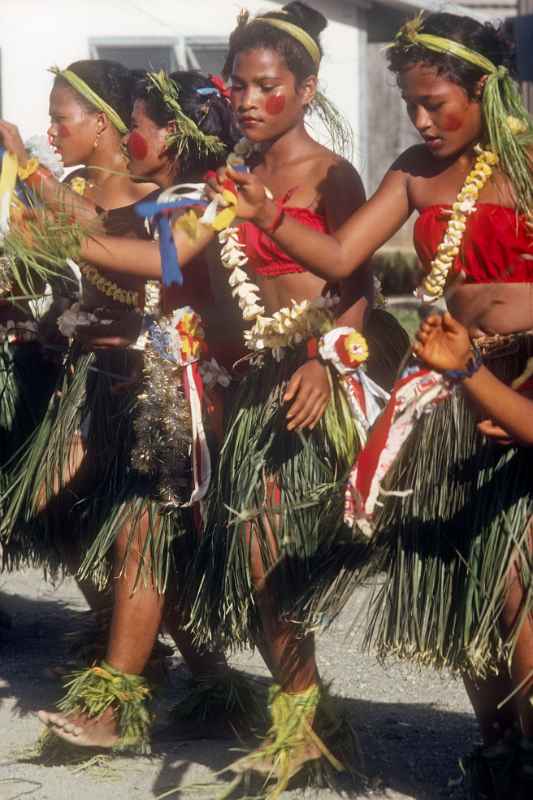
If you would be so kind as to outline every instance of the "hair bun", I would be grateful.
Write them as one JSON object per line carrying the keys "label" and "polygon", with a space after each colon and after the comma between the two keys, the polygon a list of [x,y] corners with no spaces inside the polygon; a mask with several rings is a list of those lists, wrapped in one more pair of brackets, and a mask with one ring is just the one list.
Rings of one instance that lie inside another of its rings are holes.
{"label": "hair bun", "polygon": [[282,9],[292,20],[296,24],[310,34],[318,42],[320,34],[326,27],[328,23],[327,19],[323,14],[304,3],[295,1],[284,5]]}

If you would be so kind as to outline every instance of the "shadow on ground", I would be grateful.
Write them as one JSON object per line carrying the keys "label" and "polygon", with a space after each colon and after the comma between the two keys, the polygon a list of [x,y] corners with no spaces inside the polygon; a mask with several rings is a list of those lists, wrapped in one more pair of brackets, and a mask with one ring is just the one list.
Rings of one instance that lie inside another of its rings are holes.
{"label": "shadow on ground", "polygon": [[[422,703],[408,703],[361,700],[352,697],[343,699],[344,710],[359,739],[365,760],[366,786],[353,784],[344,777],[338,779],[337,787],[343,796],[350,797],[397,792],[419,800],[460,797],[458,758],[471,748],[476,737],[476,727],[472,715],[448,711]],[[61,682],[50,673],[50,668],[67,660],[68,634],[83,625],[87,615],[56,599],[32,599],[19,595],[0,593],[3,622],[0,626],[0,703],[6,697],[15,698],[15,714],[26,715],[44,707],[52,707],[62,693]],[[183,799],[191,795],[191,790],[205,772],[207,787],[200,794],[207,798],[215,798],[234,777],[230,772],[219,776],[216,790],[210,773],[221,771],[239,755],[238,748],[244,746],[236,740],[197,740],[155,743],[150,770],[157,773],[151,784],[151,796],[156,797],[175,789],[169,796]],[[158,710],[170,707],[174,694],[176,677],[163,691]],[[315,796],[322,797],[319,789]]]}
{"label": "shadow on ground", "polygon": [[[343,707],[359,739],[364,759],[363,773],[366,779],[360,781],[341,776],[336,779],[334,786],[345,797],[362,797],[374,793],[398,792],[419,800],[435,800],[439,798],[459,798],[461,794],[459,787],[461,776],[458,764],[459,758],[473,746],[476,735],[476,727],[470,715],[442,711],[423,704],[410,704],[370,702],[344,697]],[[182,743],[158,751],[163,763],[153,786],[153,796],[158,797],[176,788],[168,797],[185,799],[193,787],[187,776],[191,764],[201,765],[213,771],[221,771],[239,755],[240,742],[209,742],[205,740]],[[216,792],[212,780],[211,789],[205,787],[206,797],[213,798],[231,783],[234,774],[228,772],[219,777]],[[249,797],[247,791],[240,795],[237,791],[231,798]]]}

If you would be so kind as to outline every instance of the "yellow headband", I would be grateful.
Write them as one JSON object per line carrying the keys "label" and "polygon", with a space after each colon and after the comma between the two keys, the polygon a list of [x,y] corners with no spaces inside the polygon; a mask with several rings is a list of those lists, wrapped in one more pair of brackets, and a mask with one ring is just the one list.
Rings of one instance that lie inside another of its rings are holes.
{"label": "yellow headband", "polygon": [[72,71],[67,69],[63,70],[53,66],[50,70],[53,74],[66,80],[74,90],[80,94],[87,100],[97,109],[104,113],[120,134],[125,135],[129,130],[117,112],[93,90],[85,81]]}
{"label": "yellow headband", "polygon": [[505,67],[498,68],[493,62],[481,54],[453,40],[438,36],[419,32],[423,25],[423,19],[421,14],[414,19],[406,23],[397,34],[394,42],[389,46],[393,47],[405,40],[405,44],[420,45],[435,52],[448,53],[477,67],[485,73],[490,74],[502,73],[507,71]]}
{"label": "yellow headband", "polygon": [[303,46],[310,56],[318,71],[321,60],[321,54],[320,49],[312,37],[303,29],[297,25],[287,21],[274,18],[264,17],[256,17],[251,22],[261,22],[270,25],[283,31],[289,34]]}

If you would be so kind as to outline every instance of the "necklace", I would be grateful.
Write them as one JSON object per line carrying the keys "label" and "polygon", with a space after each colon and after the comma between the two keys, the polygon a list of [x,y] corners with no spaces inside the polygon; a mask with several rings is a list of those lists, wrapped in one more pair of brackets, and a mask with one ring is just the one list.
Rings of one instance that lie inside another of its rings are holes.
{"label": "necklace", "polygon": [[483,149],[480,145],[476,145],[475,150],[477,156],[473,167],[467,176],[465,182],[452,207],[451,215],[443,239],[437,249],[435,257],[430,264],[430,271],[414,294],[425,302],[433,302],[443,296],[450,271],[459,252],[466,226],[467,217],[476,210],[475,204],[481,191],[493,173],[493,168],[499,161],[498,155],[489,149]]}

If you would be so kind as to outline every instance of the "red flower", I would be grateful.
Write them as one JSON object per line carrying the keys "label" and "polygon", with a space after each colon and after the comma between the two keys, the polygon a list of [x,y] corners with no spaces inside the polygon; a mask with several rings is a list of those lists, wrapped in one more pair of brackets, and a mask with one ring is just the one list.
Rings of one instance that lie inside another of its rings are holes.
{"label": "red flower", "polygon": [[229,100],[230,96],[230,90],[224,81],[222,77],[217,75],[209,74],[208,76],[211,83],[220,93],[224,97]]}

